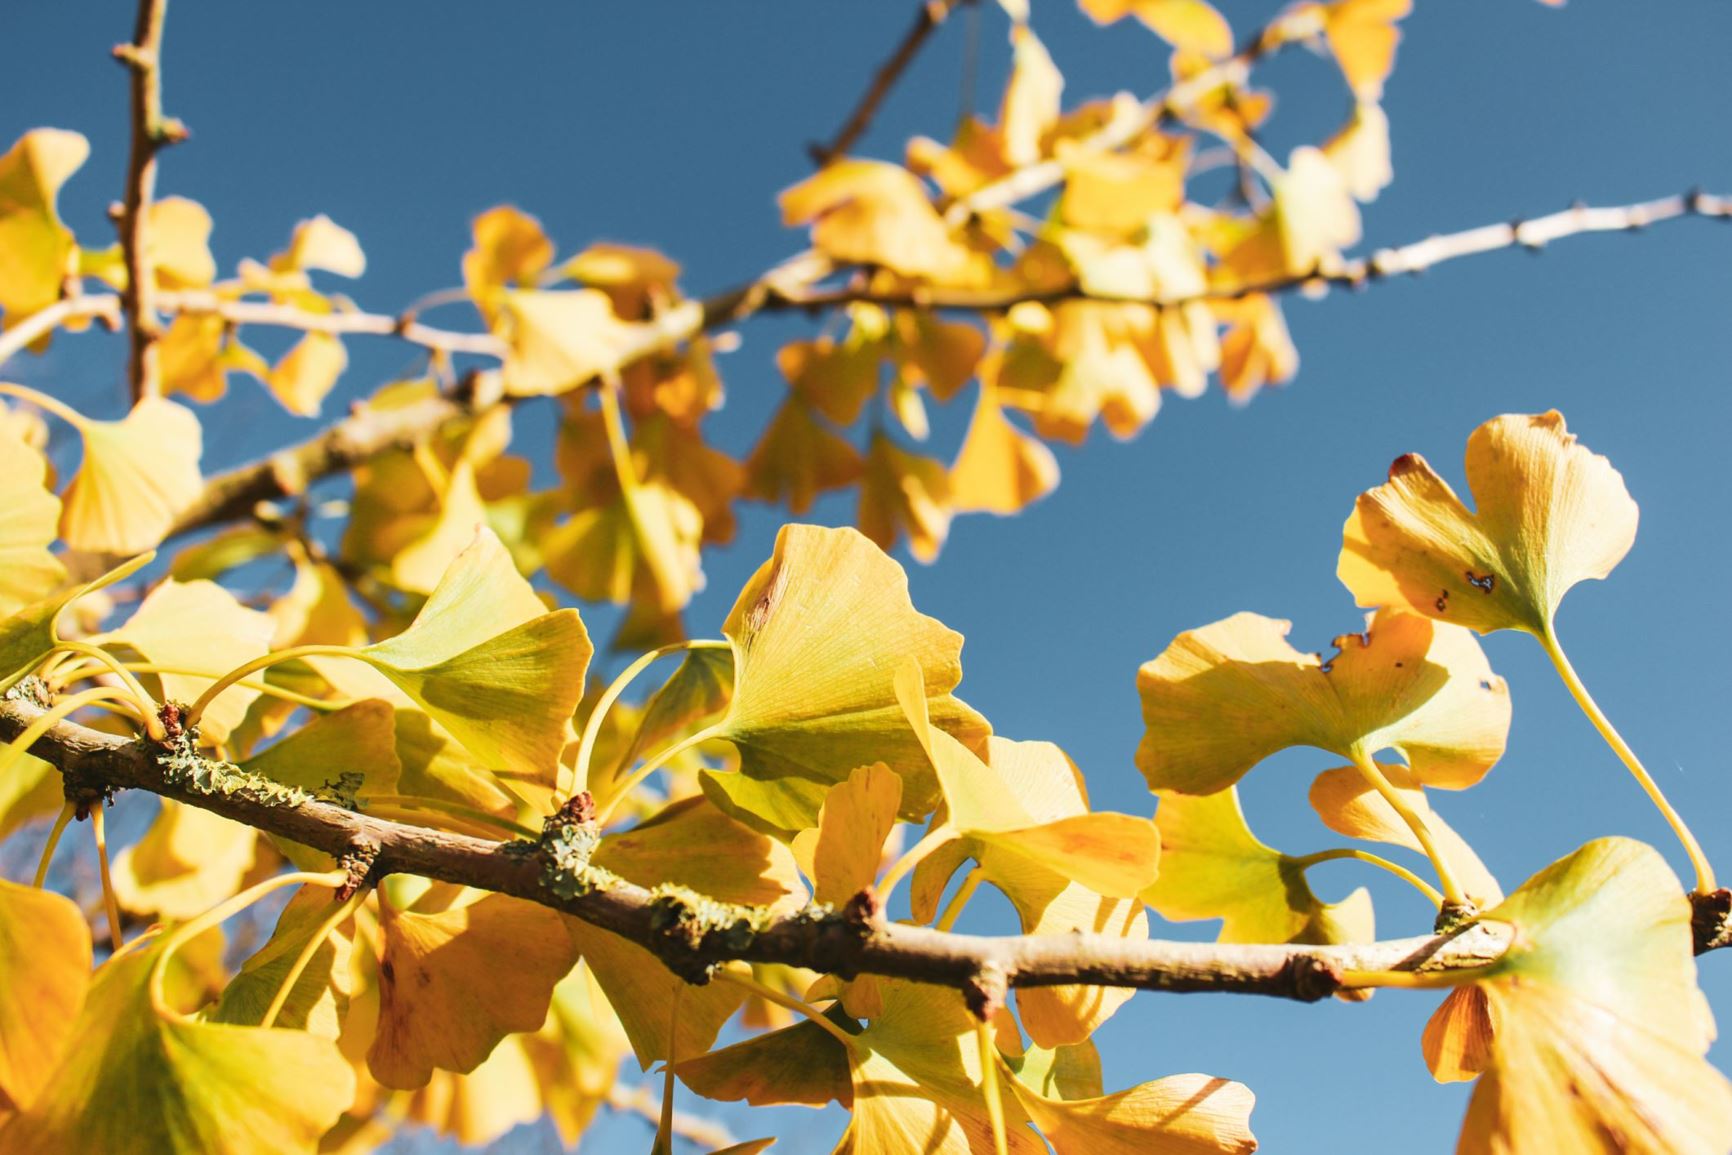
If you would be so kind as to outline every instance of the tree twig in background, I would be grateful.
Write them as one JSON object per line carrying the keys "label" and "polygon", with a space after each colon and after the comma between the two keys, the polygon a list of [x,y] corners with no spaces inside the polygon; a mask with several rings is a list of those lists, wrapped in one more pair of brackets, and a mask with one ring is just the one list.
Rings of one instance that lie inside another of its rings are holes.
{"label": "tree twig in background", "polygon": [[954,9],[976,0],[923,0],[912,24],[891,55],[876,71],[871,82],[848,118],[827,144],[812,143],[807,152],[814,164],[821,167],[844,155],[866,131],[884,100],[934,31],[943,23]]}
{"label": "tree twig in background", "polygon": [[119,207],[118,222],[127,279],[121,302],[130,328],[129,376],[134,400],[159,392],[154,345],[163,332],[154,299],[154,277],[149,261],[149,209],[154,194],[157,154],[166,147],[187,138],[185,125],[163,115],[161,88],[161,45],[168,0],[140,0],[133,41],[115,47],[113,55],[129,69],[131,84],[131,141],[124,200]]}
{"label": "tree twig in background", "polygon": [[[737,1143],[729,1129],[720,1123],[676,1109],[673,1113],[671,1130],[674,1135],[707,1150],[715,1150],[732,1146]],[[653,1127],[659,1125],[662,1103],[646,1083],[628,1086],[615,1082],[607,1092],[607,1105],[613,1110],[642,1117]]]}

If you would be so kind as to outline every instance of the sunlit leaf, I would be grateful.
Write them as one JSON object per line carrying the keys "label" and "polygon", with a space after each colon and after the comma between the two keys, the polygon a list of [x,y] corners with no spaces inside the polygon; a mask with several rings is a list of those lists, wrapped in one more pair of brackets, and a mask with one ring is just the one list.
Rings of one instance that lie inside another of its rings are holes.
{"label": "sunlit leaf", "polygon": [[[1308,798],[1324,824],[1343,835],[1398,845],[1422,854],[1422,845],[1392,805],[1367,782],[1354,766],[1323,771],[1314,781]],[[1402,765],[1378,764],[1387,783],[1426,824],[1436,846],[1467,893],[1482,910],[1503,900],[1502,889],[1471,847],[1430,806],[1423,789]]]}
{"label": "sunlit leaf", "polygon": [[380,1004],[378,1032],[367,1059],[374,1078],[388,1087],[413,1088],[425,1084],[435,1068],[461,1072],[474,1071],[507,1033],[537,1030],[545,1020],[554,987],[576,963],[576,950],[564,930],[562,916],[542,905],[495,893],[468,905],[426,914],[397,909],[381,900],[381,921],[385,945],[379,962]]}
{"label": "sunlit leaf", "polygon": [[909,276],[951,276],[968,264],[969,253],[953,240],[918,179],[901,166],[878,161],[847,159],[834,162],[807,180],[783,191],[778,198],[786,226],[811,225],[813,244],[834,260],[879,265]]}
{"label": "sunlit leaf", "polygon": [[0,159],[0,308],[9,323],[56,302],[77,257],[72,232],[61,221],[56,205],[59,189],[89,156],[88,140],[76,132],[54,129],[38,129],[25,133]]}
{"label": "sunlit leaf", "polygon": [[1212,57],[1224,57],[1231,54],[1233,46],[1231,30],[1225,19],[1205,0],[1080,0],[1081,9],[1098,23],[1110,23],[1133,14],[1176,49]]}
{"label": "sunlit leaf", "polygon": [[490,327],[495,324],[499,305],[505,289],[533,287],[554,259],[554,248],[537,219],[511,206],[499,206],[477,216],[473,223],[474,246],[461,258],[464,283]]}
{"label": "sunlit leaf", "polygon": [[1592,842],[1537,874],[1484,918],[1514,926],[1514,941],[1474,986],[1454,993],[1426,1032],[1426,1055],[1441,1078],[1462,1078],[1481,1070],[1457,1149],[1463,1153],[1561,1152],[1710,1153],[1732,1148],[1732,1084],[1703,1058],[1714,1033],[1713,1021],[1697,983],[1690,928],[1691,908],[1660,854],[1629,839],[1609,838]]}
{"label": "sunlit leaf", "polygon": [[297,224],[287,250],[273,258],[272,267],[281,270],[324,270],[349,278],[358,278],[365,272],[366,260],[360,244],[352,232],[338,225],[325,215],[321,214]]}
{"label": "sunlit leaf", "polygon": [[198,1155],[215,1150],[250,1155],[313,1152],[319,1139],[351,1102],[355,1086],[353,1073],[333,1042],[306,1032],[201,1022],[154,1003],[152,973],[162,962],[160,936],[106,963],[98,972],[65,1050],[66,1058],[36,1101],[0,1133],[0,1152],[13,1153],[101,1151],[108,1155]]}
{"label": "sunlit leaf", "polygon": [[1029,1089],[1019,1080],[1008,1081],[1022,1107],[1060,1155],[1247,1155],[1258,1147],[1248,1125],[1255,1098],[1249,1088],[1228,1080],[1204,1075],[1191,1074],[1169,1076],[1107,1096],[1084,1099],[1047,1098]]}
{"label": "sunlit leaf", "polygon": [[83,420],[77,425],[84,444],[84,458],[65,493],[60,533],[71,548],[98,553],[134,553],[159,544],[178,516],[202,495],[203,484],[198,465],[202,447],[202,430],[196,415],[178,404],[155,397],[145,397],[119,422]]}
{"label": "sunlit leaf", "polygon": [[1013,52],[1012,74],[1005,90],[1000,116],[1000,129],[1005,159],[1012,165],[1025,166],[1038,161],[1043,154],[1042,144],[1045,133],[1059,119],[1064,79],[1044,46],[1028,25],[1014,22],[1010,33]]}
{"label": "sunlit leaf", "polygon": [[939,800],[925,754],[899,707],[893,682],[895,668],[907,657],[920,662],[933,724],[971,746],[982,746],[989,728],[982,717],[950,695],[961,677],[961,636],[912,608],[903,570],[856,531],[789,524],[780,531],[773,557],[747,582],[723,626],[735,654],[735,691],[721,734],[739,747],[743,772],[762,780],[794,778],[827,785],[844,780],[855,767],[882,761],[903,778],[902,815],[921,817]]}
{"label": "sunlit leaf", "polygon": [[[92,951],[88,927],[76,905],[60,895],[0,880],[0,1128],[12,1112],[29,1106],[49,1080],[88,988]],[[7,1139],[0,1131],[0,1149],[6,1149]]]}
{"label": "sunlit leaf", "polygon": [[1287,169],[1273,183],[1273,203],[1256,228],[1224,257],[1228,266],[1249,284],[1258,285],[1325,271],[1339,259],[1340,250],[1357,242],[1361,235],[1361,217],[1347,180],[1326,154],[1317,148],[1302,146],[1292,152]]}
{"label": "sunlit leaf", "polygon": [[704,1054],[713,1043],[722,1026],[738,1008],[746,995],[739,987],[721,981],[694,988],[668,970],[648,949],[576,918],[566,918],[566,929],[627,1033],[638,1062],[646,1071],[655,1061]]}
{"label": "sunlit leaf", "polygon": [[860,489],[858,521],[862,532],[882,549],[889,550],[906,535],[912,556],[928,564],[935,560],[947,536],[953,510],[949,475],[940,461],[901,449],[882,431],[872,437]]}
{"label": "sunlit leaf", "polygon": [[[247,960],[224,989],[219,1003],[208,1016],[210,1021],[249,1026],[259,1025],[301,951],[341,903],[327,887],[302,887],[285,907],[269,940]],[[355,931],[353,921],[348,919],[327,934],[296,981],[275,1020],[276,1027],[306,1031],[335,1041],[348,1008],[352,985],[350,955]]]}
{"label": "sunlit leaf", "polygon": [[1299,654],[1285,639],[1291,624],[1246,612],[1179,636],[1161,656],[1143,665],[1138,680],[1146,730],[1136,758],[1151,788],[1206,795],[1227,787],[1268,756],[1293,746],[1313,746],[1348,758],[1392,748],[1402,752],[1416,781],[1455,790],[1476,783],[1502,755],[1510,719],[1509,693],[1468,631],[1388,608],[1370,618],[1366,632],[1335,639],[1339,652],[1326,663],[1316,654]]}
{"label": "sunlit leaf", "polygon": [[881,762],[858,768],[827,792],[816,828],[811,831],[808,844],[795,843],[796,854],[809,853],[808,876],[814,881],[813,901],[839,905],[874,882],[882,859],[884,843],[896,821],[902,790],[901,779]]}
{"label": "sunlit leaf", "polygon": [[335,385],[348,363],[347,352],[341,339],[329,333],[308,332],[269,371],[265,379],[270,391],[291,414],[313,418],[319,414],[322,401]]}
{"label": "sunlit leaf", "polygon": [[46,458],[11,430],[0,430],[0,460],[6,464],[0,471],[0,619],[50,594],[66,577],[62,564],[49,552],[48,546],[58,537],[61,503],[47,487],[48,465]]}
{"label": "sunlit leaf", "polygon": [[1223,919],[1219,942],[1297,943],[1370,942],[1375,936],[1370,894],[1360,887],[1340,903],[1325,904],[1312,893],[1299,862],[1259,842],[1246,825],[1235,788],[1203,797],[1163,794],[1156,813],[1163,851],[1160,877],[1142,896],[1163,917],[1172,920]]}
{"label": "sunlit leaf", "polygon": [[1405,455],[1391,466],[1389,483],[1361,495],[1346,525],[1337,574],[1361,604],[1398,605],[1484,633],[1509,627],[1544,636],[1565,593],[1579,581],[1607,577],[1633,544],[1639,513],[1619,474],[1606,459],[1580,445],[1556,410],[1538,415],[1503,415],[1478,427],[1469,438],[1465,471],[1478,512],[1469,512],[1446,482],[1419,455]]}
{"label": "sunlit leaf", "polygon": [[1056,459],[1044,443],[1018,429],[1005,417],[994,388],[983,383],[972,420],[959,454],[949,473],[950,496],[956,511],[988,511],[1000,514],[1013,514],[1049,493],[1058,483],[1059,471]]}
{"label": "sunlit leaf", "polygon": [[865,462],[853,446],[819,422],[804,399],[791,392],[770,423],[746,463],[745,496],[764,501],[784,501],[792,514],[806,514],[819,493],[851,484],[861,476]]}
{"label": "sunlit leaf", "polygon": [[112,866],[114,892],[122,908],[138,914],[169,919],[188,919],[236,892],[253,867],[259,844],[259,834],[252,828],[190,805],[163,799],[159,813],[142,839],[121,851]]}

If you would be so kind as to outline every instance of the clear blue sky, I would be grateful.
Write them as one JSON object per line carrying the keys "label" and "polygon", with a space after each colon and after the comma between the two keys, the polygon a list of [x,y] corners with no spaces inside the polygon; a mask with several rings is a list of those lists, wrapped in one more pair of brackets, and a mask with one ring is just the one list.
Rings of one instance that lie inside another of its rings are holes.
{"label": "clear blue sky", "polygon": [[[1016,520],[963,519],[936,567],[912,567],[915,603],[966,634],[964,695],[1009,736],[1055,739],[1083,766],[1097,806],[1145,812],[1152,804],[1130,759],[1141,729],[1133,674],[1178,632],[1245,608],[1295,620],[1294,643],[1314,650],[1359,620],[1333,573],[1341,520],[1397,453],[1420,451],[1456,480],[1466,433],[1494,413],[1561,407],[1575,432],[1620,467],[1643,512],[1637,547],[1609,582],[1578,588],[1560,621],[1578,668],[1727,872],[1732,872],[1729,645],[1726,432],[1732,411],[1732,228],[1700,221],[1463,261],[1416,280],[1288,307],[1303,364],[1296,383],[1236,411],[1218,395],[1169,405],[1139,439],[1060,452],[1065,479],[1057,494]],[[354,296],[381,310],[455,282],[472,215],[507,200],[540,216],[565,253],[602,238],[657,246],[682,262],[694,293],[738,282],[803,242],[778,226],[772,194],[809,172],[803,145],[831,131],[910,17],[914,0],[659,4],[233,4],[176,0],[169,21],[167,108],[192,126],[193,142],[166,155],[160,189],[201,199],[215,214],[218,263],[274,252],[299,218],[323,211],[359,234],[371,263]],[[1365,215],[1373,246],[1566,206],[1650,198],[1698,185],[1732,193],[1732,138],[1725,121],[1732,33],[1723,4],[1699,0],[1637,6],[1582,0],[1559,12],[1526,0],[1426,3],[1412,18],[1388,95],[1397,181]],[[1418,1035],[1436,997],[1385,992],[1368,1004],[1306,1007],[1221,996],[1140,996],[1100,1034],[1110,1087],[1192,1069],[1246,1081],[1259,1095],[1253,1126],[1270,1152],[1451,1151],[1467,1089],[1433,1085],[1419,1057]],[[1591,837],[1618,831],[1649,840],[1682,864],[1661,823],[1571,705],[1528,640],[1499,634],[1485,644],[1516,702],[1509,754],[1480,788],[1438,802],[1509,887]],[[85,238],[99,240],[125,164],[125,81],[106,52],[131,29],[130,3],[8,4],[0,84],[0,137],[51,124],[89,135],[94,155],[62,201]],[[1160,86],[1164,49],[1136,25],[1094,30],[1067,0],[1035,0],[1034,21],[1078,97]],[[862,148],[892,158],[913,132],[944,135],[957,109],[960,20],[931,45]],[[781,390],[771,355],[803,322],[755,322],[723,366],[731,400],[714,425],[723,444],[743,454]],[[1251,778],[1246,806],[1265,841],[1298,853],[1333,843],[1302,800],[1322,754],[1287,754]],[[1328,63],[1296,54],[1259,73],[1281,96],[1270,139],[1277,151],[1328,132],[1347,107]],[[244,382],[208,419],[206,467],[220,469],[309,431]],[[61,340],[25,379],[112,412],[121,398],[118,342],[88,336]],[[768,552],[777,518],[760,507],[744,516],[738,543],[705,558],[710,584],[689,615],[694,632],[713,633],[742,581]],[[1429,914],[1410,894],[1347,864],[1315,875],[1330,898],[1363,881],[1376,893],[1382,934],[1420,933]],[[413,365],[409,350],[377,341],[351,344],[352,367],[333,408]],[[1005,67],[1004,20],[985,10],[980,103],[993,106]],[[782,1150],[822,1150],[840,1128],[836,1114],[788,1113]],[[1732,957],[1706,959],[1703,982],[1723,1014],[1732,1013]],[[648,1130],[629,1120],[607,1125],[592,1149],[647,1147]],[[1230,5],[1234,27],[1249,29],[1275,10],[1264,2]],[[938,425],[941,445],[966,419],[966,400]],[[1005,908],[982,902],[973,925],[1002,926]],[[720,1110],[742,1138],[769,1129]],[[825,520],[848,520],[846,501],[819,507]]]}

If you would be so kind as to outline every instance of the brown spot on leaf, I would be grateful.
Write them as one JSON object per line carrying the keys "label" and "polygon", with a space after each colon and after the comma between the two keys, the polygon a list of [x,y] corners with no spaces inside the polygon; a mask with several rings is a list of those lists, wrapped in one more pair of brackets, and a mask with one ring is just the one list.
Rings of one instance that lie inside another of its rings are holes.
{"label": "brown spot on leaf", "polygon": [[1409,453],[1396,458],[1389,467],[1388,479],[1393,482],[1404,475],[1426,469],[1426,463],[1421,455]]}

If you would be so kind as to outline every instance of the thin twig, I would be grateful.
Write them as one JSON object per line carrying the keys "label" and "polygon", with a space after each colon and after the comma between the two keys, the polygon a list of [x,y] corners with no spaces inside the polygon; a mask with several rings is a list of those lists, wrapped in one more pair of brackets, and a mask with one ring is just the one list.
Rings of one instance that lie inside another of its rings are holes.
{"label": "thin twig", "polygon": [[913,23],[888,59],[877,69],[869,86],[846,121],[827,144],[813,143],[808,146],[808,154],[815,165],[822,167],[846,153],[866,131],[882,103],[933,32],[942,24],[954,9],[975,0],[923,0]]}
{"label": "thin twig", "polygon": [[161,44],[168,0],[140,0],[133,41],[115,47],[113,55],[129,69],[131,81],[131,142],[124,198],[117,216],[127,278],[122,297],[131,335],[129,377],[134,400],[160,392],[154,345],[163,331],[154,300],[154,270],[150,267],[148,217],[155,186],[157,154],[166,147],[185,139],[187,133],[183,123],[163,116],[161,88]]}
{"label": "thin twig", "polygon": [[[708,1151],[732,1146],[736,1141],[727,1127],[721,1123],[675,1109],[669,1130],[675,1135]],[[663,1105],[647,1084],[626,1085],[616,1082],[607,1091],[607,1105],[613,1110],[642,1117],[653,1126],[659,1125]]]}

